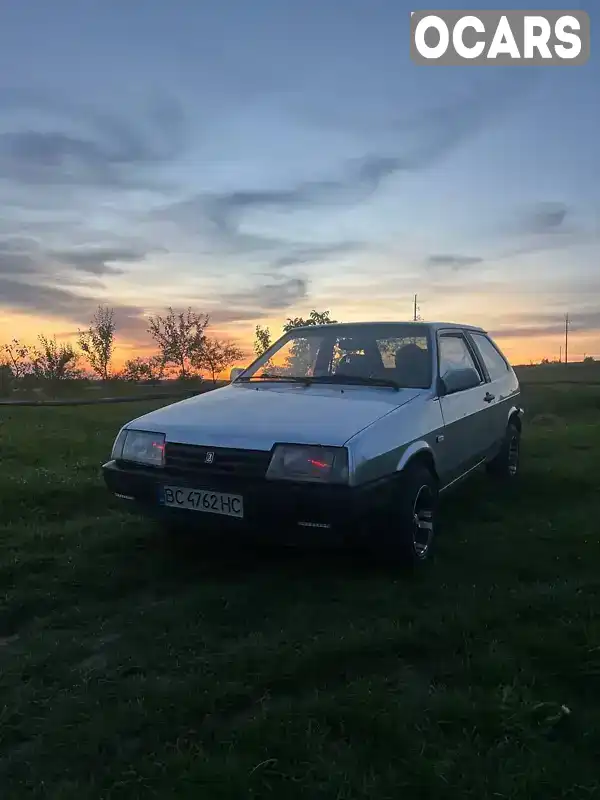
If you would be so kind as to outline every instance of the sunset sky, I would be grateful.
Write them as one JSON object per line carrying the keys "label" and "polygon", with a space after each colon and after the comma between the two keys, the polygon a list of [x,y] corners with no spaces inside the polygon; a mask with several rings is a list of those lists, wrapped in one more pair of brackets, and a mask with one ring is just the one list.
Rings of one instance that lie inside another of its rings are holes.
{"label": "sunset sky", "polygon": [[[120,361],[149,346],[144,314],[189,306],[211,315],[213,332],[234,338],[250,350],[256,323],[269,324],[277,335],[285,318],[327,308],[337,320],[404,319],[412,317],[412,295],[418,293],[422,318],[477,323],[494,333],[515,364],[558,355],[566,311],[572,318],[571,356],[600,355],[600,69],[592,40],[592,59],[583,67],[418,67],[409,60],[410,5],[402,0],[161,0],[31,0],[3,2],[0,12],[0,343],[16,336],[32,342],[39,332],[69,338],[88,321],[100,301],[116,308]],[[439,2],[434,7],[495,8],[499,3]],[[562,8],[562,4],[529,1],[523,8]],[[593,38],[596,3],[570,4],[591,13]]]}

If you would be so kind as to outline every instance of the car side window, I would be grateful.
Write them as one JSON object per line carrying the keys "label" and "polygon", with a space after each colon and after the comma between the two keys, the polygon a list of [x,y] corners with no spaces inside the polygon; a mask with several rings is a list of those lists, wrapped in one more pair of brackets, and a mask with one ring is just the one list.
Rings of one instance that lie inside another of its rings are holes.
{"label": "car side window", "polygon": [[477,333],[472,333],[471,335],[484,363],[492,381],[505,377],[509,369],[508,364],[492,342],[487,336]]}
{"label": "car side window", "polygon": [[440,377],[443,378],[449,373],[459,369],[470,368],[474,369],[481,377],[480,371],[472,356],[466,341],[462,335],[446,334],[442,334],[439,338],[439,363]]}

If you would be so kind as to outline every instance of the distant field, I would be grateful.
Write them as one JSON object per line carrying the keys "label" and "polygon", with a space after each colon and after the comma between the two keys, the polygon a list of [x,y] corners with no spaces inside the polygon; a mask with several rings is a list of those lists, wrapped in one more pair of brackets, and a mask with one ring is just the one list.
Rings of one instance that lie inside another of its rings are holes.
{"label": "distant field", "polygon": [[409,580],[335,555],[291,553],[207,554],[201,544],[168,542],[142,519],[126,516],[104,490],[98,470],[120,425],[162,402],[95,407],[0,409],[0,783],[2,800],[68,800],[150,798],[373,800],[592,798],[600,793],[600,615],[600,468],[600,387],[525,386],[523,401],[528,417],[522,478],[517,488],[497,494],[485,475],[444,503],[444,528],[435,562],[419,579]]}
{"label": "distant field", "polygon": [[514,367],[521,382],[526,383],[537,383],[570,382],[600,384],[600,361],[589,363],[551,364],[545,365],[523,366]]}
{"label": "distant field", "polygon": [[[0,398],[0,405],[9,401],[31,402],[84,400],[88,402],[108,398],[139,399],[161,397],[172,400],[193,394],[214,389],[211,381],[190,380],[185,382],[170,381],[155,385],[134,383],[126,381],[93,382],[71,381],[61,381],[51,386],[41,384],[35,387],[20,388]],[[600,386],[600,361],[589,364],[575,363],[566,365],[558,364],[514,367],[523,385],[538,384],[546,385],[580,383]],[[225,385],[227,381],[217,381],[217,387]]]}
{"label": "distant field", "polygon": [[42,402],[50,400],[54,402],[81,400],[89,403],[107,398],[138,399],[142,401],[146,398],[158,398],[175,399],[211,390],[224,385],[225,381],[218,381],[215,387],[211,381],[171,381],[158,384],[138,384],[126,381],[112,381],[105,383],[100,382],[90,383],[79,381],[64,381],[50,386],[44,385],[11,391],[8,396],[0,397],[0,404],[10,402]]}

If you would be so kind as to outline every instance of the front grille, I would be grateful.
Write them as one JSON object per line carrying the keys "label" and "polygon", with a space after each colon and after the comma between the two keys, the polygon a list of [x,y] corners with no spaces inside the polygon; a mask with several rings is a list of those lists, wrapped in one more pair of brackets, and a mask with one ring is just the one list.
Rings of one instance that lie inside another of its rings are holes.
{"label": "front grille", "polygon": [[217,448],[175,443],[167,443],[165,450],[165,471],[173,475],[218,476],[226,476],[252,478],[261,478],[265,476],[271,457],[270,452],[229,448]]}

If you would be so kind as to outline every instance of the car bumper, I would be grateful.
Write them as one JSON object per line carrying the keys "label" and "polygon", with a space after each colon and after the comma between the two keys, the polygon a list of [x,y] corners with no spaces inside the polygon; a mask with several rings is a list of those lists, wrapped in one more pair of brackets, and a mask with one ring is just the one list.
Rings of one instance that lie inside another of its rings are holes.
{"label": "car bumper", "polygon": [[[191,529],[205,530],[223,528],[268,539],[275,538],[279,540],[285,531],[286,539],[314,540],[340,543],[365,539],[373,527],[377,516],[385,513],[393,484],[391,478],[381,480],[359,487],[331,486],[217,476],[194,478],[168,475],[157,470],[125,466],[109,460],[102,468],[105,482],[109,490],[133,511],[144,514]],[[244,514],[243,519],[205,512],[164,506],[161,500],[164,485],[241,495],[243,498]]]}

